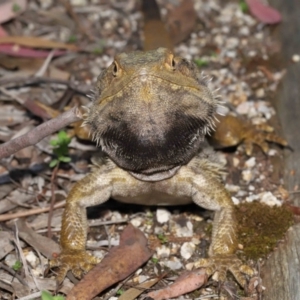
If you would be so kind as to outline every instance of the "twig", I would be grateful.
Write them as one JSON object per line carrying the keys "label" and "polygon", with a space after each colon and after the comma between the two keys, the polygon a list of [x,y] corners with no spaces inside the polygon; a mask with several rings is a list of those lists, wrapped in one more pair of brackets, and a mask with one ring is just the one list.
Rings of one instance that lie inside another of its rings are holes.
{"label": "twig", "polygon": [[26,286],[28,286],[27,282],[14,270],[0,262],[0,270],[1,268],[11,274],[12,276],[17,278],[20,282],[21,283]]}
{"label": "twig", "polygon": [[15,88],[13,87],[32,85],[43,84],[47,83],[48,84],[57,84],[64,85],[75,91],[77,93],[85,96],[89,93],[92,88],[90,85],[84,84],[79,84],[73,81],[70,81],[58,79],[42,77],[16,77],[14,78],[8,78],[0,80],[0,86],[3,86],[8,89],[9,88]]}
{"label": "twig", "polygon": [[50,63],[54,55],[55,51],[55,49],[53,49],[49,54],[41,67],[35,74],[35,76],[40,77],[41,77],[46,73],[46,69],[47,70]]}
{"label": "twig", "polygon": [[15,228],[14,232],[15,236],[13,240],[16,246],[19,253],[20,258],[23,265],[23,267],[25,274],[26,279],[29,280],[29,278],[30,278],[28,265],[21,247],[20,244],[19,236],[19,232],[18,227],[16,222],[14,222]]}
{"label": "twig", "polygon": [[49,213],[48,218],[48,229],[47,236],[50,238],[52,238],[51,226],[51,222],[53,214],[53,210],[55,202],[55,192],[54,194],[55,185],[54,180],[55,182],[56,175],[58,171],[59,166],[59,162],[55,167],[52,173],[51,180],[51,200]]}
{"label": "twig", "polygon": [[[50,207],[47,207],[43,208],[35,208],[30,210],[18,212],[16,213],[4,214],[0,215],[0,222],[18,218],[25,217],[32,215],[39,214],[44,212],[48,212],[50,209]],[[65,200],[61,201],[54,205],[53,209],[55,209],[60,208],[65,206]]]}
{"label": "twig", "polygon": [[75,107],[57,117],[46,122],[38,126],[27,133],[14,139],[7,142],[1,145],[0,146],[0,159],[7,157],[28,146],[34,145],[49,135],[69,125],[74,122],[81,120],[82,117],[77,107]]}

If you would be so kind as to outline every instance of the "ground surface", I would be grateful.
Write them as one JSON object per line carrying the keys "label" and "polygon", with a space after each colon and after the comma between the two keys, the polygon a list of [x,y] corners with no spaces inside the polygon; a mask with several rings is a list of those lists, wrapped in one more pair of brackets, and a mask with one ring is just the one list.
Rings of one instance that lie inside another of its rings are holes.
{"label": "ground surface", "polygon": [[[19,134],[26,132],[44,120],[52,117],[54,113],[47,111],[42,114],[20,100],[31,99],[45,104],[60,112],[77,104],[88,105],[90,100],[83,95],[94,84],[99,73],[111,63],[114,55],[123,51],[142,49],[142,16],[135,1],[89,1],[85,0],[71,1],[73,9],[63,6],[61,1],[28,1],[28,7],[21,15],[2,26],[10,36],[37,36],[67,43],[73,42],[85,51],[75,51],[45,62],[47,56],[42,59],[35,58],[23,59],[0,55],[0,106],[0,140],[4,142]],[[194,32],[189,39],[174,48],[177,54],[196,61],[205,74],[212,78],[211,89],[219,89],[220,97],[229,104],[230,108],[254,124],[268,123],[274,126],[277,132],[281,133],[275,110],[270,104],[274,99],[277,87],[284,75],[287,64],[280,57],[281,43],[271,34],[275,28],[264,26],[247,13],[242,13],[238,1],[198,1],[194,2],[198,17]],[[90,249],[101,246],[104,250],[98,250],[94,253],[102,258],[107,251],[107,246],[115,245],[124,226],[128,221],[145,232],[155,253],[154,258],[133,277],[131,284],[137,283],[167,272],[166,280],[159,282],[160,287],[184,270],[192,268],[194,261],[205,255],[209,245],[212,214],[195,206],[168,208],[155,208],[121,205],[112,201],[100,207],[89,209],[89,218],[100,219],[100,225],[91,228],[88,245]],[[48,166],[54,155],[49,141],[57,136],[53,135],[34,146],[24,149],[8,159],[1,160],[0,170],[0,217],[15,218],[7,214],[48,207],[51,200],[63,201],[74,182],[83,177],[88,170],[91,158],[97,150],[93,144],[72,138],[69,153],[72,162],[61,164],[55,172]],[[19,298],[39,291],[31,278],[37,278],[39,288],[53,291],[55,287],[54,277],[43,280],[45,265],[52,252],[58,251],[55,245],[34,235],[23,223],[2,221],[1,226],[0,258],[4,267],[0,271],[0,299],[9,299],[14,292]],[[273,145],[267,156],[255,147],[251,157],[246,156],[242,145],[237,148],[218,152],[226,164],[228,175],[224,179],[235,203],[258,201],[271,205],[287,203],[298,189],[297,182],[284,187],[283,176],[282,149]],[[54,209],[51,218],[51,234],[49,234],[49,212],[24,217],[28,225],[36,233],[51,236],[57,242],[59,237],[62,209]],[[189,299],[206,296],[211,299],[220,297],[218,288],[214,283],[199,292],[183,297]],[[50,83],[25,84],[19,77],[28,78],[38,72],[42,78],[50,78]],[[225,286],[220,289],[223,299],[235,299],[230,293],[236,294],[240,290],[235,286]],[[15,273],[10,270],[17,261],[28,262],[17,273],[19,279],[14,279]],[[69,80],[80,83],[75,91],[64,84]],[[68,291],[72,283],[67,278],[62,292]],[[163,15],[173,5],[177,1],[170,1],[169,5],[162,10]],[[264,264],[264,260],[251,261],[257,267]],[[290,65],[298,65],[292,59],[293,53],[291,49],[289,61]],[[61,79],[61,84],[56,84],[55,79]],[[24,256],[19,256],[22,247]],[[22,241],[17,239],[18,231]],[[25,282],[31,282],[25,289]],[[127,290],[126,285],[119,289]],[[43,254],[38,255],[36,249]],[[67,132],[72,133],[70,127]]]}

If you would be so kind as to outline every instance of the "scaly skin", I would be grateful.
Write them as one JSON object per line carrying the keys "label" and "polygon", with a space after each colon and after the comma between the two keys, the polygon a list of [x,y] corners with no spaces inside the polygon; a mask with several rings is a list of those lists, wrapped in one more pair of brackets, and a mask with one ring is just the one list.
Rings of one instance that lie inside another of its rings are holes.
{"label": "scaly skin", "polygon": [[80,181],[76,183],[68,195],[66,207],[63,216],[61,239],[62,252],[58,258],[51,261],[51,267],[60,266],[60,271],[56,279],[61,282],[70,268],[78,278],[84,272],[90,270],[97,260],[85,251],[87,221],[85,207],[103,203],[111,197],[120,201],[129,203],[157,205],[166,204],[174,205],[185,204],[193,201],[199,206],[216,211],[213,227],[212,242],[209,251],[209,258],[200,260],[196,265],[207,267],[207,273],[212,274],[218,270],[220,280],[224,280],[228,269],[242,286],[246,283],[242,273],[252,274],[252,270],[235,257],[235,252],[237,245],[233,204],[229,194],[224,187],[219,176],[222,172],[222,167],[215,159],[214,153],[206,148],[186,165],[181,167],[173,177],[160,181],[149,182],[139,180],[135,178],[108,159]]}
{"label": "scaly skin", "polygon": [[97,86],[98,90],[93,105],[85,117],[85,122],[92,130],[92,135],[108,157],[105,161],[101,161],[90,174],[74,185],[67,198],[62,224],[61,237],[62,252],[57,258],[51,261],[50,266],[60,266],[57,281],[61,282],[69,269],[78,277],[84,272],[90,270],[97,260],[85,251],[87,232],[86,207],[103,203],[111,197],[125,203],[157,205],[178,205],[193,202],[202,207],[216,211],[213,227],[212,240],[208,259],[197,262],[199,266],[205,266],[209,275],[218,271],[220,281],[224,280],[228,269],[243,286],[245,281],[240,270],[252,275],[252,270],[240,262],[234,254],[237,247],[235,218],[232,201],[221,180],[222,167],[215,154],[205,141],[205,136],[213,127],[217,102],[195,65],[179,57],[175,57],[171,51],[161,48],[153,51],[139,52],[118,55],[112,65],[99,76]]}

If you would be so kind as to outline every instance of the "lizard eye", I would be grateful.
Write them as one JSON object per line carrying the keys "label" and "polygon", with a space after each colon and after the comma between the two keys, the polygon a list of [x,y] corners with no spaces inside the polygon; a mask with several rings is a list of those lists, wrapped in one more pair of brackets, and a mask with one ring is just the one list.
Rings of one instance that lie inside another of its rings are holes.
{"label": "lizard eye", "polygon": [[175,60],[173,56],[171,63],[172,68],[175,70],[177,65],[176,61]]}

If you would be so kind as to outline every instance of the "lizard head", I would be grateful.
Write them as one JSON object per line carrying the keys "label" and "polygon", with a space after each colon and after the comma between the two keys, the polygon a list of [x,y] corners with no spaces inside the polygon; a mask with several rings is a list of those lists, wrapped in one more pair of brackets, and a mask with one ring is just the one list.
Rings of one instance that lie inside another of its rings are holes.
{"label": "lizard head", "polygon": [[[187,163],[198,152],[205,135],[212,128],[217,102],[208,88],[199,71],[194,64],[180,57],[174,56],[172,52],[163,48],[151,51],[124,53],[117,56],[112,64],[99,75],[97,83],[97,95],[85,121],[91,128],[93,137],[113,161],[122,168],[131,172],[137,177],[147,180],[154,174],[171,174],[180,166]],[[170,175],[153,176],[159,179],[167,177]]]}

